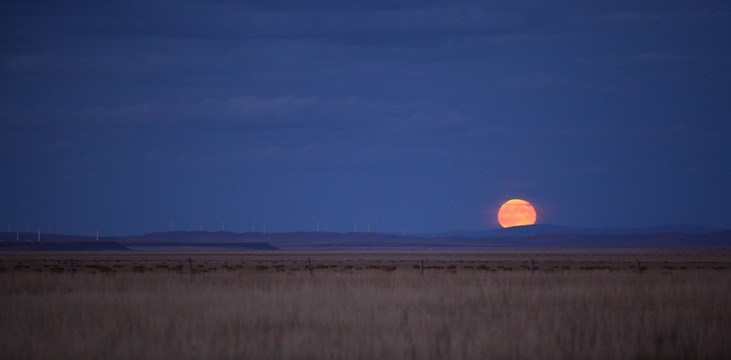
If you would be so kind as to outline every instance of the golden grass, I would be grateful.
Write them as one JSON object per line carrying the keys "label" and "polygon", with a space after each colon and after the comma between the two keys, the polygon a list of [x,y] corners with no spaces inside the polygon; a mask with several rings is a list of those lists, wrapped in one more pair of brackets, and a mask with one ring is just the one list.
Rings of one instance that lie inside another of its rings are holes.
{"label": "golden grass", "polygon": [[560,359],[727,358],[731,349],[731,281],[726,271],[692,270],[668,274],[597,271],[568,271],[530,275],[528,271],[491,272],[472,270],[427,270],[424,274],[405,266],[391,272],[378,269],[355,271],[316,270],[312,278],[307,271],[216,271],[191,275],[169,271],[125,272],[116,274],[28,272],[0,274],[0,352],[2,359],[29,358],[102,358],[125,359],[149,358],[344,359]]}

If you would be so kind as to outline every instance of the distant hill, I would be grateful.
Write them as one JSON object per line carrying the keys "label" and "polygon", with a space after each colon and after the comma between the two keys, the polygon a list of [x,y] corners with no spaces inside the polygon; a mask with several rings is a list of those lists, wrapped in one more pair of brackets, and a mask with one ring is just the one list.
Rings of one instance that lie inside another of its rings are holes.
{"label": "distant hill", "polygon": [[731,231],[704,234],[670,233],[615,235],[609,234],[551,234],[473,238],[475,237],[452,236],[415,237],[372,233],[288,233],[266,234],[267,242],[283,249],[441,249],[474,248],[638,248],[726,248],[731,247]]}
{"label": "distant hill", "polygon": [[648,227],[626,228],[579,228],[546,224],[535,224],[537,225],[520,226],[508,228],[501,228],[482,231],[464,231],[442,232],[434,234],[432,236],[456,236],[476,238],[483,238],[513,236],[525,236],[555,234],[582,234],[587,235],[591,234],[612,235],[636,235],[643,234],[676,233],[693,234],[698,235],[724,231],[728,229],[694,225],[665,225]]}
{"label": "distant hill", "polygon": [[237,233],[229,232],[192,232],[176,231],[174,232],[163,232],[126,236],[103,237],[89,236],[54,234],[41,233],[39,242],[37,233],[0,233],[0,251],[69,251],[128,250],[274,250],[278,248],[266,242],[252,241],[252,237]]}
{"label": "distant hill", "polygon": [[[37,241],[37,233],[0,233],[0,251],[65,250],[264,250],[291,249],[446,249],[492,248],[639,248],[731,248],[731,231],[702,232],[702,227],[675,226],[635,229],[635,233],[625,233],[629,230],[614,229],[613,233],[608,232],[602,233],[594,229],[583,229],[546,225],[535,225],[482,232],[458,232],[424,236],[407,236],[367,232],[336,233],[332,232],[243,233],[225,232],[190,232],[180,231],[152,233],[121,237],[101,237],[96,242],[96,237],[46,234],[41,234],[41,242]],[[651,229],[662,230],[654,233],[644,233]],[[664,230],[685,230],[686,232]]]}
{"label": "distant hill", "polygon": [[171,231],[167,232],[159,232],[128,236],[117,239],[122,242],[144,242],[148,241],[163,242],[194,243],[203,243],[214,242],[221,243],[244,242],[250,242],[252,238],[251,234],[258,234],[256,233],[240,233],[221,231],[210,232],[202,231]]}
{"label": "distant hill", "polygon": [[0,241],[0,251],[126,251],[130,249],[116,242],[102,241],[58,241],[54,242],[8,241]]}

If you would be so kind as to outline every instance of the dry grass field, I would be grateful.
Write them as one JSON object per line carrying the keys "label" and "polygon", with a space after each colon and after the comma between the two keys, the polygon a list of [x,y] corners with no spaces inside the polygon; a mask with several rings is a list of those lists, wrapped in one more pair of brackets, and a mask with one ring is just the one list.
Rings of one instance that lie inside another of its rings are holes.
{"label": "dry grass field", "polygon": [[731,257],[729,250],[666,251],[591,251],[497,252],[368,252],[128,253],[96,253],[0,254],[0,359],[51,358],[105,358],[124,359],[151,358],[346,359],[456,359],[517,358],[565,359],[728,358],[731,353]]}

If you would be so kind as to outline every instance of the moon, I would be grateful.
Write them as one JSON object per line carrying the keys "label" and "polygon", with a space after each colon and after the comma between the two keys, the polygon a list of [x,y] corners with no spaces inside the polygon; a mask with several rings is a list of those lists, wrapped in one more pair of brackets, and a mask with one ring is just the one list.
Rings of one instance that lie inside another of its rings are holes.
{"label": "moon", "polygon": [[527,201],[520,199],[511,199],[503,204],[498,211],[498,221],[503,228],[518,226],[531,225],[535,224],[537,215],[534,207]]}

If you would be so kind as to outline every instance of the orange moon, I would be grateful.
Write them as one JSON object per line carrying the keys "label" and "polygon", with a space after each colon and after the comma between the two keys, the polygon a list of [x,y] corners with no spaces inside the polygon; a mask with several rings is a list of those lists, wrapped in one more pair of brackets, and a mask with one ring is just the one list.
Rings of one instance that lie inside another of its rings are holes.
{"label": "orange moon", "polygon": [[511,199],[503,204],[498,211],[498,220],[501,226],[504,228],[516,226],[531,225],[535,224],[536,220],[536,215],[535,208],[527,201],[519,199]]}

